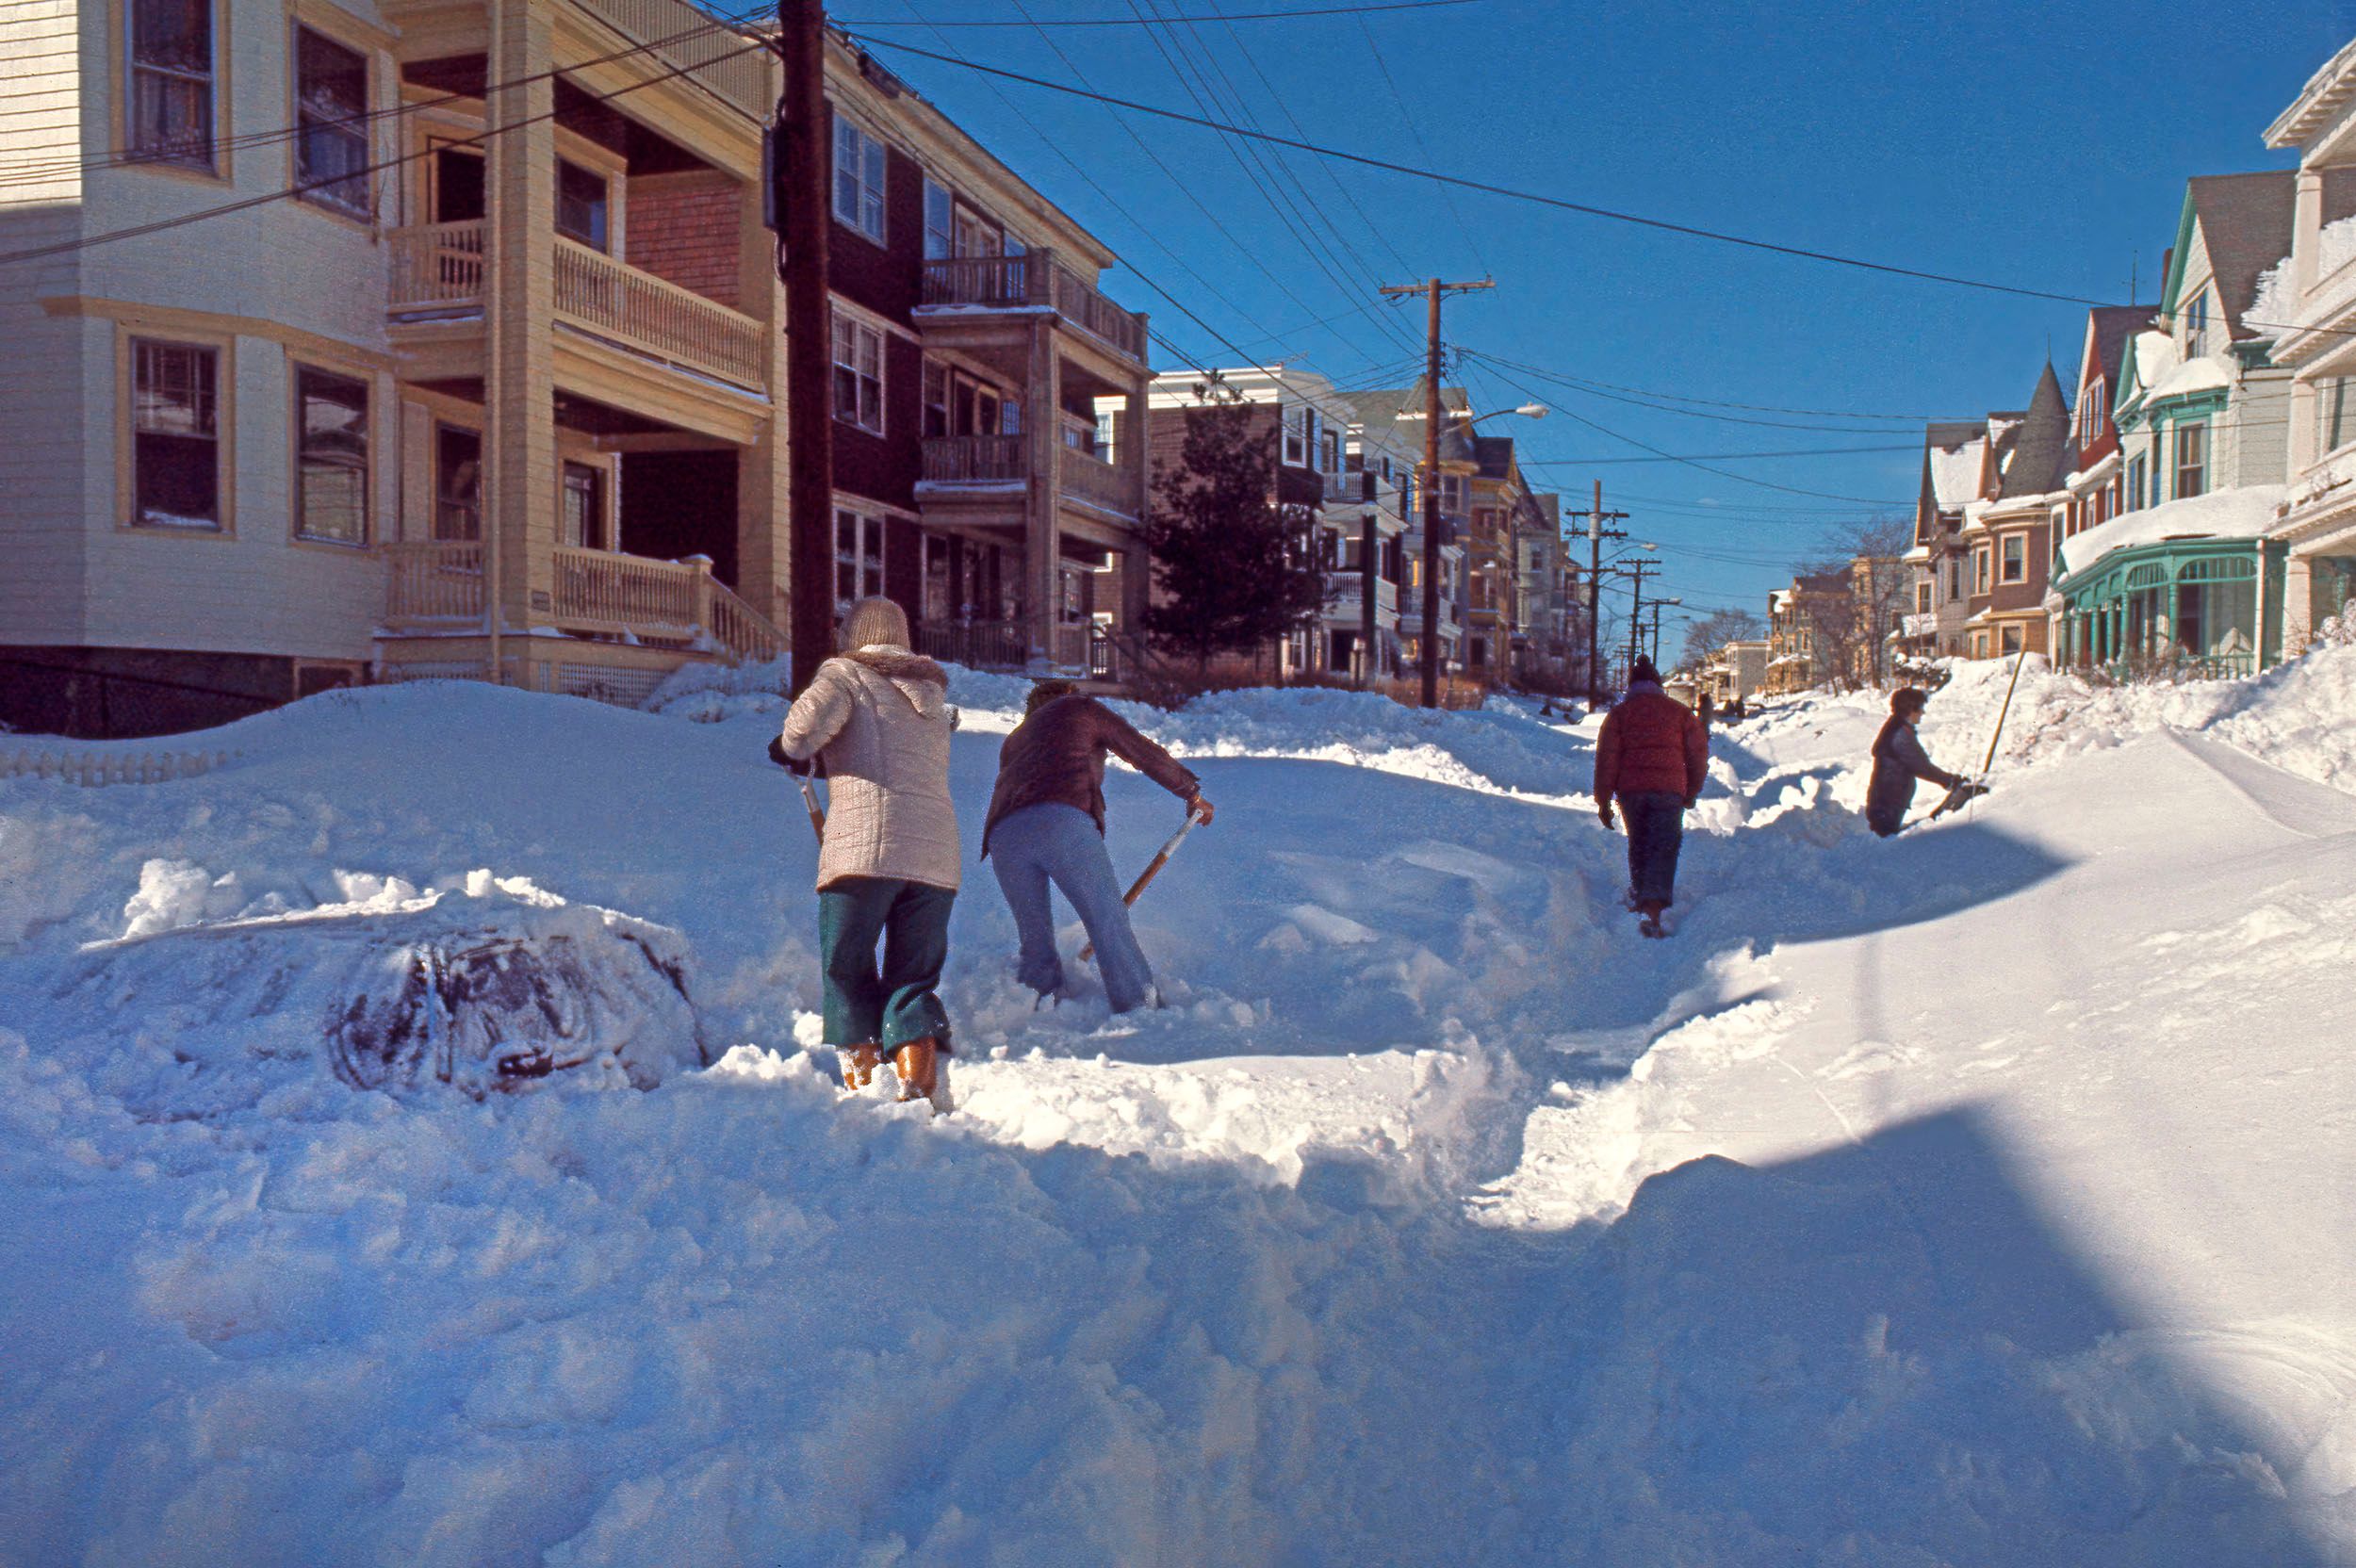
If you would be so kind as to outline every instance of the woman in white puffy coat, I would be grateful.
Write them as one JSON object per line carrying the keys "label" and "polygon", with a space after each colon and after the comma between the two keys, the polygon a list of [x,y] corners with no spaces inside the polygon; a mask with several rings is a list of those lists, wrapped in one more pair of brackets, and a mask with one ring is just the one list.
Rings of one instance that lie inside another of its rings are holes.
{"label": "woman in white puffy coat", "polygon": [[843,654],[825,662],[787,715],[773,753],[798,774],[823,762],[830,797],[817,874],[826,1041],[839,1050],[849,1086],[865,1087],[885,1054],[892,1056],[904,1099],[932,1098],[938,1083],[938,1057],[950,1050],[949,1020],[936,991],[947,955],[947,927],[959,880],[960,844],[947,780],[953,716],[941,666],[912,651],[906,614],[889,599],[875,597],[854,604],[842,629]]}

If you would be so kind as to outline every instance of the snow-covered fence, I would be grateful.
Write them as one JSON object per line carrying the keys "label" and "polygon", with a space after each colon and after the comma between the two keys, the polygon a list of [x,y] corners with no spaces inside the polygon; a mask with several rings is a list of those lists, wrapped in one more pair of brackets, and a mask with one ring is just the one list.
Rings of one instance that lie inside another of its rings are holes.
{"label": "snow-covered fence", "polygon": [[56,780],[90,787],[117,784],[143,784],[199,776],[232,760],[229,751],[144,752],[60,752],[19,750],[0,752],[0,779],[25,777]]}

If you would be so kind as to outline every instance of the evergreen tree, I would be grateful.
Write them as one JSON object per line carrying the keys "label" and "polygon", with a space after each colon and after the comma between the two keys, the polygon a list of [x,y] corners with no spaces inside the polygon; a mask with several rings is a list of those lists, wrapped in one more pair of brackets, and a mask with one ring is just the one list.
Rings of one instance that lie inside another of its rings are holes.
{"label": "evergreen tree", "polygon": [[1156,476],[1153,513],[1145,531],[1163,600],[1145,611],[1144,628],[1159,650],[1190,660],[1199,673],[1218,652],[1252,650],[1315,624],[1329,602],[1324,572],[1311,551],[1311,509],[1276,504],[1277,456],[1274,433],[1252,433],[1252,411],[1233,392],[1215,386],[1199,390],[1202,405],[1185,411],[1186,430],[1179,464]]}

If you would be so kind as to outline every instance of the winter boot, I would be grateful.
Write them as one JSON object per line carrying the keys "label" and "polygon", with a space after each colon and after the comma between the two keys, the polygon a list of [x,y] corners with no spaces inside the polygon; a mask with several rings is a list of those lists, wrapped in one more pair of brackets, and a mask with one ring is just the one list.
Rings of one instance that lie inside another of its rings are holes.
{"label": "winter boot", "polygon": [[1653,903],[1645,903],[1637,906],[1640,915],[1639,933],[1647,938],[1663,938],[1667,933],[1661,923],[1662,906]]}
{"label": "winter boot", "polygon": [[882,1055],[878,1045],[870,1042],[839,1049],[839,1057],[846,1087],[855,1091],[864,1089],[871,1086],[875,1072],[881,1064]]}
{"label": "winter boot", "polygon": [[898,1099],[903,1102],[932,1098],[938,1084],[937,1042],[931,1037],[910,1041],[899,1047],[894,1054],[894,1065],[900,1083]]}

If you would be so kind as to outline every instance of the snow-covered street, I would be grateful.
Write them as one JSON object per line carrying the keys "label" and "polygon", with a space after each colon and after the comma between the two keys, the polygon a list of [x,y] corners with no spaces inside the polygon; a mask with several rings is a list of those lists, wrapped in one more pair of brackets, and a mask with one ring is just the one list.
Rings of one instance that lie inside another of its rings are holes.
{"label": "snow-covered street", "polygon": [[[1021,681],[959,673],[954,776],[970,861],[944,993],[958,1024],[954,1115],[843,1095],[817,1041],[811,836],[790,780],[761,755],[783,704],[742,678],[638,712],[465,683],[333,693],[204,737],[233,760],[198,779],[102,788],[0,781],[0,1556],[19,1563],[1509,1563],[2317,1565],[2356,1561],[2356,1106],[2347,996],[2356,933],[2356,646],[2337,646],[2251,681],[2095,692],[2030,664],[1984,801],[1886,842],[1860,817],[1880,694],[1812,695],[1718,732],[1665,942],[1640,942],[1621,904],[1625,850],[1585,796],[1595,733],[1513,701],[1437,715],[1348,693],[1248,691],[1131,717],[1199,772],[1219,810],[1137,906],[1169,1006],[1114,1021],[1095,988],[1042,1013],[1012,977],[1013,923],[973,849]],[[541,1042],[427,1025],[431,987],[523,985],[510,1014],[597,1052],[542,1078],[499,1079],[494,1058]],[[2010,665],[1959,663],[1922,727],[1942,765],[1976,769]],[[1177,825],[1170,798],[1125,772],[1107,781],[1114,858],[1126,875]]]}

